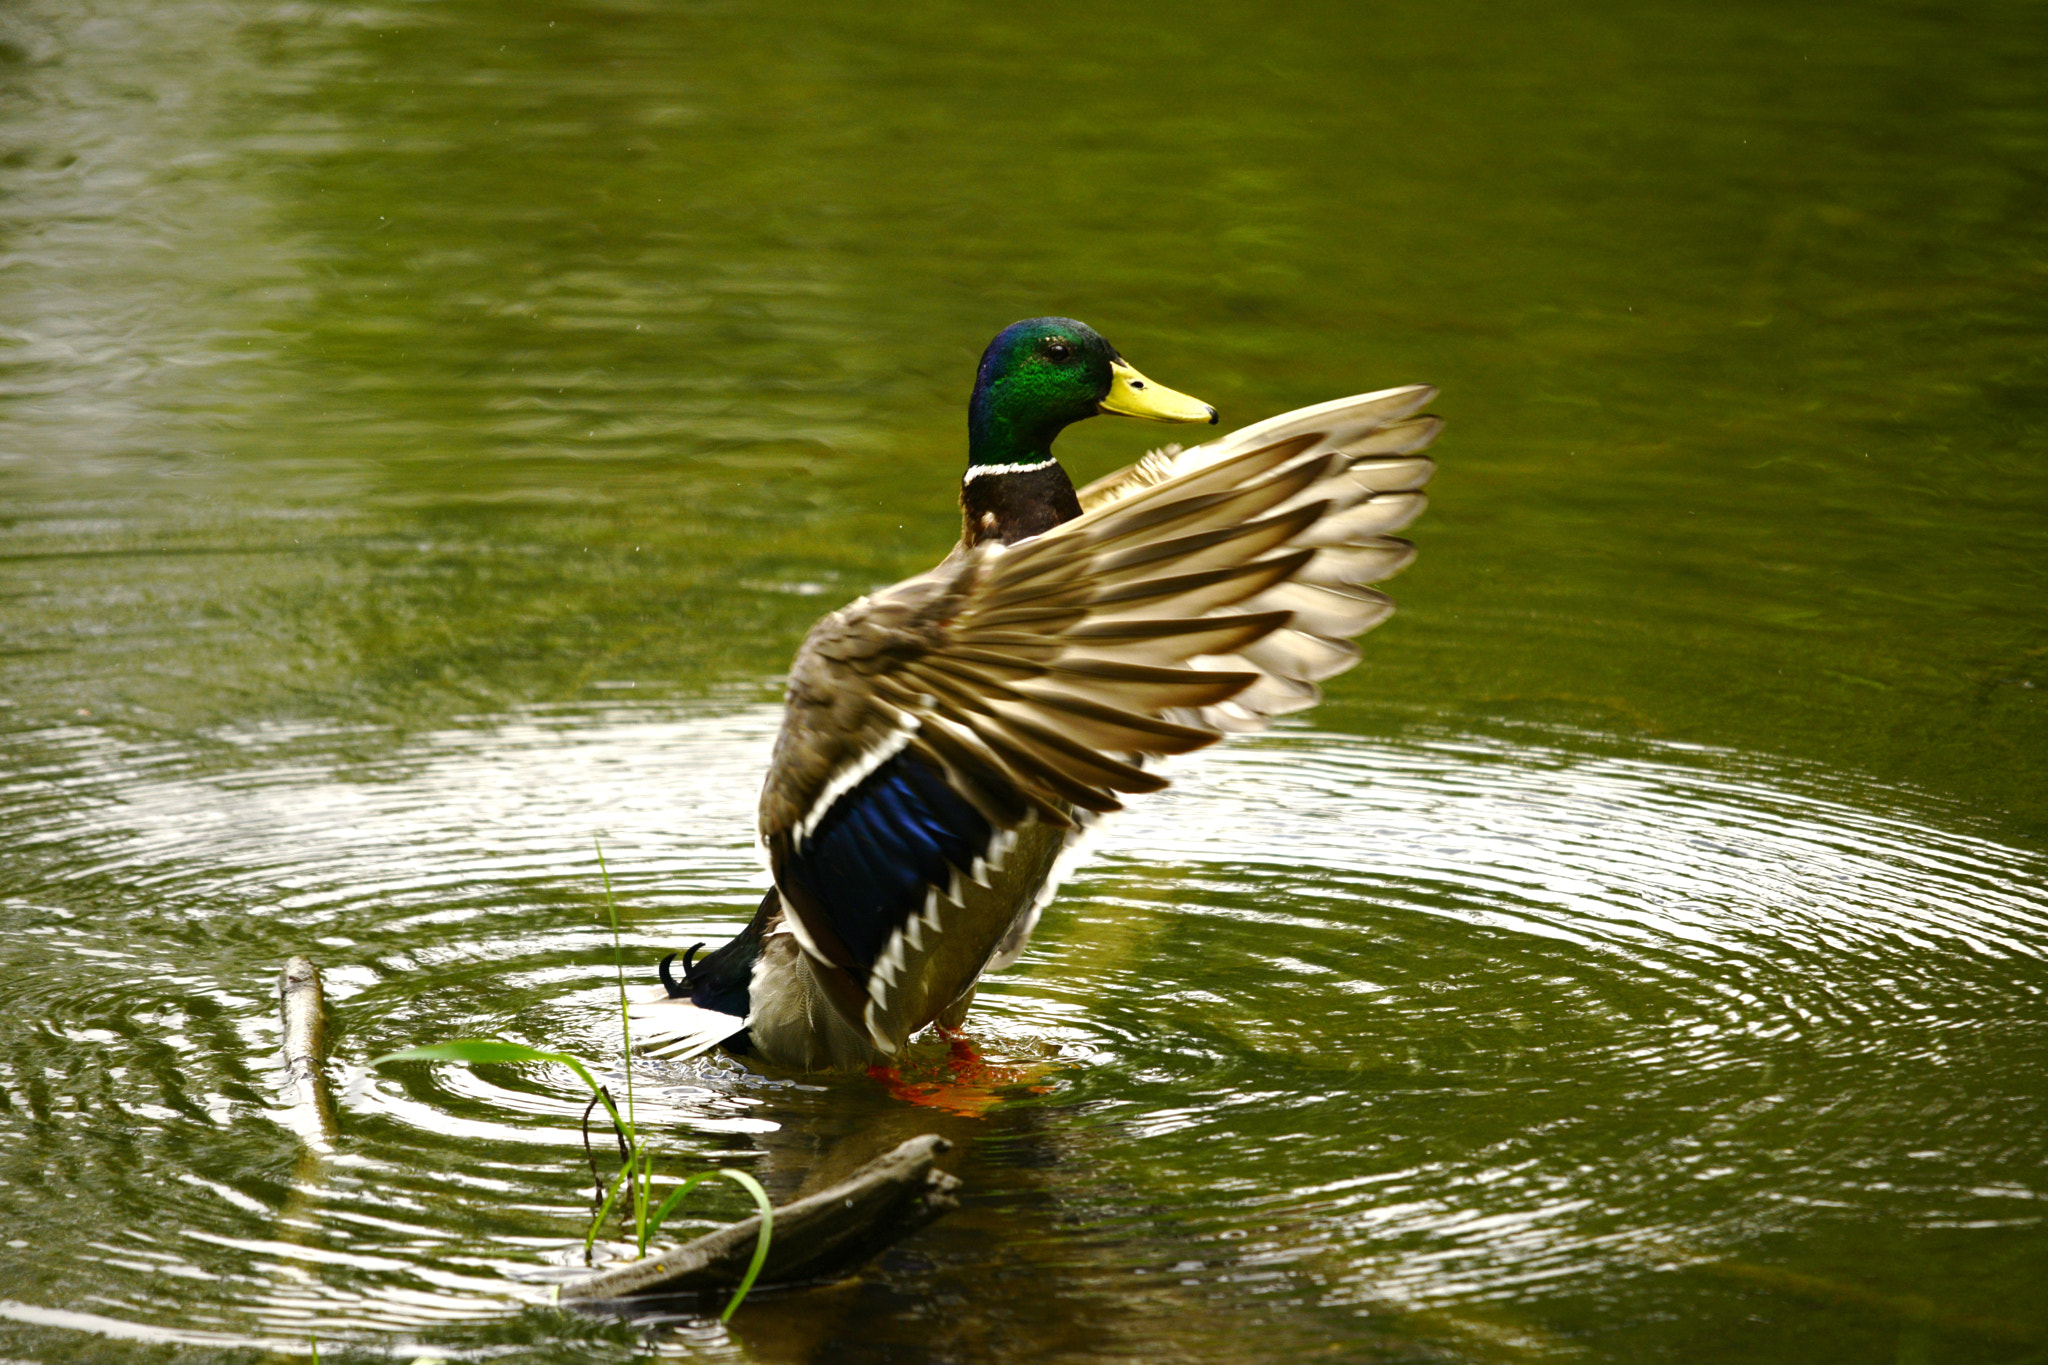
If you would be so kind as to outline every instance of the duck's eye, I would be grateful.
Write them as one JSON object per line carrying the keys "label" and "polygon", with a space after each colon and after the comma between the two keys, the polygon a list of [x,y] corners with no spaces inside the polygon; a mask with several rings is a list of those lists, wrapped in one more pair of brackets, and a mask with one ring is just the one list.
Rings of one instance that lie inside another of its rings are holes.
{"label": "duck's eye", "polygon": [[1062,362],[1069,358],[1072,353],[1071,348],[1068,344],[1062,341],[1052,341],[1047,346],[1046,353],[1049,358],[1056,362]]}

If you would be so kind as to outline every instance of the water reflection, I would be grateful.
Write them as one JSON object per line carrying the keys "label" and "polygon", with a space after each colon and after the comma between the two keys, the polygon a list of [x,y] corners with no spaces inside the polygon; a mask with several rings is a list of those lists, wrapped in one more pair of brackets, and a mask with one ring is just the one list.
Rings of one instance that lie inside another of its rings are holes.
{"label": "water reflection", "polygon": [[[1231,423],[1387,382],[1440,382],[1455,438],[1397,617],[1315,724],[1201,759],[1174,793],[1113,825],[1022,971],[990,986],[976,1028],[998,1059],[1045,1075],[977,1120],[909,1114],[866,1088],[791,1086],[720,1066],[639,1074],[684,1163],[737,1161],[788,1187],[913,1121],[957,1132],[972,1202],[859,1283],[663,1338],[662,1349],[730,1357],[1384,1359],[2024,1360],[2044,1350],[2043,766],[2041,386],[2044,30],[2027,5],[1695,8],[1190,7],[1133,49],[1095,10],[745,8],[584,0],[524,7],[24,0],[0,10],[0,512],[0,1290],[0,1356],[78,1355],[79,1331],[221,1355],[344,1339],[533,1360],[628,1358],[637,1329],[561,1317],[520,1297],[581,1233],[575,1087],[547,1070],[411,1069],[354,1091],[342,1150],[310,1157],[275,1108],[276,969],[300,951],[327,967],[344,1061],[454,1033],[503,1033],[619,1065],[592,840],[605,839],[635,961],[730,930],[761,884],[747,826],[776,674],[817,612],[944,553],[968,367],[995,326],[1050,311],[1094,319],[1146,369],[1219,403]],[[1083,426],[1062,448],[1084,478],[1137,455],[1143,436]]]}
{"label": "water reflection", "polygon": [[[1534,732],[1376,740],[1295,729],[1184,761],[1175,787],[1112,821],[1021,967],[987,984],[975,1027],[991,1060],[1032,1073],[980,1119],[911,1108],[863,1082],[790,1082],[718,1062],[639,1065],[636,1096],[684,1165],[740,1161],[786,1197],[924,1129],[955,1137],[971,1203],[815,1312],[763,1301],[734,1330],[762,1358],[801,1359],[854,1331],[873,1355],[944,1348],[1006,1358],[1087,1311],[1102,1354],[1170,1332],[1191,1354],[1227,1357],[1242,1313],[1268,1314],[1274,1342],[1336,1340],[1393,1358],[1431,1343],[1476,1358],[1520,1358],[1589,1313],[1621,1326],[1723,1286],[1687,1267],[1761,1261],[1872,1224],[1894,1237],[2039,1235],[2040,1056],[2048,902],[2035,856],[1830,793],[1817,775],[1680,747],[1603,752],[1599,740]],[[309,1166],[274,1101],[276,965],[308,948],[325,964],[343,1063],[418,1041],[497,1033],[620,1065],[593,839],[603,838],[635,965],[739,922],[763,878],[750,841],[752,794],[777,717],[772,707],[556,708],[384,744],[361,732],[275,725],[219,734],[203,754],[68,731],[17,737],[0,807],[21,835],[5,937],[17,1007],[3,1033],[6,1202],[50,1236],[0,1253],[17,1304],[66,1303],[65,1283],[99,1283],[91,1312],[157,1339],[443,1341],[455,1346],[544,1292],[531,1278],[579,1238],[581,1090],[548,1068],[411,1068],[346,1087],[340,1152]],[[1977,1314],[2027,1338],[2032,1318],[1985,1304]],[[1038,1277],[1031,1305],[1000,1287],[1007,1272]],[[932,1306],[966,1296],[974,1310],[934,1322]],[[106,1227],[108,1205],[149,1212]]]}

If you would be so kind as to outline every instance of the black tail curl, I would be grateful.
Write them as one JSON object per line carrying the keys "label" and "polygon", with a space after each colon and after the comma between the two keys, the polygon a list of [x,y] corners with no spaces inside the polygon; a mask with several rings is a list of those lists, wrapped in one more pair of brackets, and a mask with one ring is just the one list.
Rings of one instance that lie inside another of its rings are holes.
{"label": "black tail curl", "polygon": [[670,953],[658,963],[658,975],[670,999],[683,998],[692,995],[693,958],[705,945],[701,942],[691,946],[683,955],[683,980],[679,983],[671,973],[671,964],[678,954]]}

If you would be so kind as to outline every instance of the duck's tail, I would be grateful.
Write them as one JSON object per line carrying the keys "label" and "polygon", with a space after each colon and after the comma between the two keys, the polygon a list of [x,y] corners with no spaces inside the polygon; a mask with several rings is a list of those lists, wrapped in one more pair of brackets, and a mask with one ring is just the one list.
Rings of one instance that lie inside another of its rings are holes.
{"label": "duck's tail", "polygon": [[670,997],[664,989],[659,989],[629,1002],[628,1011],[635,1050],[650,1056],[677,1059],[694,1058],[732,1040],[745,1038],[747,1020],[725,1012],[700,1006],[685,998]]}

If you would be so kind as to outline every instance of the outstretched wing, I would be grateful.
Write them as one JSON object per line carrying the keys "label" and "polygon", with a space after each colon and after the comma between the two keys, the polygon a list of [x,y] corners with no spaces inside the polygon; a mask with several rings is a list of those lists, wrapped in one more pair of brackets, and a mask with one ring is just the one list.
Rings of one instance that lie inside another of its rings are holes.
{"label": "outstretched wing", "polygon": [[[1429,390],[1405,390],[1306,409],[1182,455],[1173,467],[1115,490],[1076,519],[1025,542],[961,550],[933,571],[857,602],[816,626],[792,666],[788,707],[761,799],[760,826],[790,921],[835,1005],[886,1052],[969,988],[1035,888],[1079,816],[1119,809],[1121,796],[1166,785],[1141,758],[1189,751],[1315,697],[1314,683],[1357,658],[1348,639],[1384,618],[1391,604],[1365,584],[1399,569],[1413,548],[1379,533],[1393,509],[1373,506],[1386,491],[1356,478],[1373,433],[1420,407]],[[1420,486],[1429,462],[1411,460],[1406,492]]]}
{"label": "outstretched wing", "polygon": [[1231,700],[1173,718],[1222,731],[1241,732],[1261,728],[1270,717],[1307,708],[1321,698],[1317,683],[1350,667],[1360,656],[1352,639],[1392,614],[1392,600],[1366,586],[1396,573],[1415,557],[1412,544],[1393,535],[1418,517],[1427,505],[1423,489],[1435,471],[1434,461],[1422,453],[1441,432],[1442,419],[1418,412],[1437,395],[1435,387],[1417,384],[1346,398],[1288,412],[1188,450],[1170,446],[1079,489],[1084,521],[1122,503],[1157,497],[1160,491],[1189,486],[1190,476],[1213,470],[1226,477],[1235,460],[1280,442],[1310,440],[1300,459],[1332,456],[1330,469],[1290,505],[1327,501],[1324,515],[1291,544],[1318,548],[1320,554],[1302,574],[1238,608],[1249,611],[1286,609],[1294,613],[1289,625],[1235,654],[1191,659],[1196,667],[1256,671],[1260,680]]}

